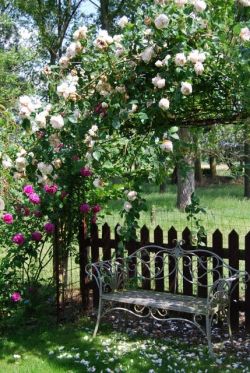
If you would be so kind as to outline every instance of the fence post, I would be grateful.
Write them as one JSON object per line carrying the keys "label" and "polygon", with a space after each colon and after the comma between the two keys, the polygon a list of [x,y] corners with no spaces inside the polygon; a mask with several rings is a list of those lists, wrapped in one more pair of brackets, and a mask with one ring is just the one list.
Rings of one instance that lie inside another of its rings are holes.
{"label": "fence post", "polygon": [[[192,271],[192,254],[189,258],[188,256],[183,257],[183,274],[185,278],[183,278],[183,294],[186,295],[193,295],[192,278],[190,271]],[[182,237],[185,242],[184,246],[183,244],[185,250],[188,250],[192,248],[190,241],[191,233],[191,231],[186,227],[184,231],[183,232]]]}
{"label": "fence post", "polygon": [[[98,233],[98,227],[96,224],[92,224],[91,227],[91,253],[92,263],[98,262],[99,260],[99,252]],[[93,280],[93,305],[95,308],[98,307],[99,301],[99,289],[97,284],[96,281]]]}
{"label": "fence post", "polygon": [[[155,286],[155,290],[158,291],[164,291],[164,257],[162,253],[159,253],[155,261]],[[163,243],[163,232],[160,226],[158,225],[154,231],[154,243],[157,245],[161,246]],[[158,273],[159,275],[156,274]]]}
{"label": "fence post", "polygon": [[[149,264],[147,265],[150,265],[150,254],[144,253],[141,259],[142,259],[142,275],[146,278],[142,281],[142,285],[143,289],[148,290],[150,290],[151,285],[150,282],[150,272],[147,266],[143,264],[143,262],[148,262]],[[148,228],[144,225],[141,230],[141,243],[143,247],[149,243],[149,232]]]}
{"label": "fence post", "polygon": [[106,222],[102,227],[102,233],[103,251],[103,259],[104,261],[109,260],[111,260],[111,251],[110,240],[111,236],[110,229],[109,225]]}
{"label": "fence post", "polygon": [[[232,283],[233,288],[234,287],[235,287],[231,295],[231,304],[230,308],[231,314],[231,324],[233,329],[238,329],[239,325],[239,281],[237,280]],[[236,231],[234,229],[229,235],[229,265],[231,266],[237,270],[239,270],[239,237]]]}
{"label": "fence post", "polygon": [[[208,281],[208,276],[207,272],[208,266],[207,267],[208,261],[207,255],[206,257],[204,254],[204,257],[198,259],[202,260],[202,265],[199,265],[198,263],[198,275],[199,281],[201,285],[199,286],[198,287],[198,296],[200,297],[207,298],[208,292],[208,287],[207,289]],[[203,241],[204,242],[206,246],[205,249],[207,249],[207,237],[205,237]],[[202,249],[202,246],[201,248],[198,249]]]}
{"label": "fence post", "polygon": [[[178,292],[178,272],[176,272],[175,267],[175,261],[173,257],[169,255],[169,290],[171,293]],[[177,240],[177,233],[176,229],[173,226],[169,229],[168,234],[168,247],[172,249],[175,244],[175,240]]]}
{"label": "fence post", "polygon": [[[247,281],[245,292],[245,325],[247,332],[250,332],[250,280],[248,283]],[[250,276],[250,232],[246,235],[245,240],[245,269],[248,273]]]}
{"label": "fence post", "polygon": [[[222,258],[223,258],[223,237],[221,232],[217,229],[214,233],[212,237],[213,252]],[[215,257],[213,260],[213,269],[215,269],[217,270],[213,272],[213,282],[217,281],[219,278],[223,276],[223,267],[221,266],[218,267],[218,261]]]}
{"label": "fence post", "polygon": [[89,303],[89,280],[87,275],[85,271],[85,268],[88,262],[88,252],[89,242],[87,239],[87,229],[86,222],[84,221],[80,221],[79,224],[79,234],[78,238],[79,248],[79,253],[80,275],[80,288],[81,298],[82,304],[85,309],[88,307]]}

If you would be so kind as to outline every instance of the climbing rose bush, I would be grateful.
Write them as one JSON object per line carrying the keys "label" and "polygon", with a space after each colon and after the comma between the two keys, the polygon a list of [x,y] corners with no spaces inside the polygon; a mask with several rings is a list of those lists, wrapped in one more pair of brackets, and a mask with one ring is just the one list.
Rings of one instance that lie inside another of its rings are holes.
{"label": "climbing rose bush", "polygon": [[[192,116],[195,108],[206,108],[206,98],[221,91],[220,85],[213,86],[212,81],[215,70],[217,82],[220,78],[226,88],[224,76],[233,68],[222,55],[228,52],[219,39],[223,33],[213,21],[213,9],[208,1],[194,0],[150,1],[135,14],[135,24],[124,15],[117,21],[118,33],[110,36],[106,30],[97,31],[83,26],[74,32],[72,41],[59,61],[58,65],[44,70],[47,75],[49,104],[36,97],[21,96],[19,100],[20,124],[23,128],[22,148],[15,154],[5,154],[2,158],[2,166],[11,173],[16,182],[16,190],[12,192],[12,201],[2,201],[3,212],[1,229],[4,235],[3,244],[6,248],[9,267],[25,267],[29,276],[27,265],[31,257],[34,262],[33,278],[38,278],[45,263],[37,263],[37,258],[52,258],[52,249],[56,231],[63,255],[67,256],[77,239],[82,222],[90,229],[92,223],[96,223],[107,201],[116,198],[122,199],[121,210],[125,225],[118,230],[122,241],[135,238],[140,212],[146,208],[139,189],[143,180],[159,180],[162,173],[170,172],[178,156],[175,151],[178,140],[178,122]],[[239,43],[249,41],[248,30],[244,28],[233,38]],[[239,7],[249,7],[247,0],[239,0]],[[227,83],[232,96],[230,78]],[[230,0],[229,8],[235,4]],[[50,243],[48,250],[45,244]]]}

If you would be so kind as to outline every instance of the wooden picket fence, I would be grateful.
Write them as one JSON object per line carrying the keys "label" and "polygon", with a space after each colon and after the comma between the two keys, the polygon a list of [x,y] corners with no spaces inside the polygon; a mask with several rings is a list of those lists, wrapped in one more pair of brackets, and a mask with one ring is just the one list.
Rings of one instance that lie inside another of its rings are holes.
{"label": "wooden picket fence", "polygon": [[[101,231],[101,237],[100,237],[97,225],[93,225],[91,231],[91,238],[85,239],[83,234],[79,236],[80,256],[80,281],[81,293],[83,304],[87,307],[92,299],[95,308],[98,304],[98,289],[94,282],[90,282],[85,272],[85,267],[88,262],[90,255],[92,263],[101,260],[110,260],[114,255],[118,258],[119,254],[118,243],[119,245],[119,237],[116,232],[115,227],[114,238],[111,238],[111,230],[108,224],[103,224]],[[239,248],[239,236],[234,229],[228,236],[223,238],[223,234],[217,229],[212,236],[212,247],[206,247],[206,250],[212,251],[224,259],[228,260],[228,264],[236,269],[246,270],[250,274],[250,231],[245,237],[245,243],[244,248]],[[180,239],[175,228],[169,229],[167,243],[163,239],[163,231],[160,226],[156,227],[153,234],[154,239],[150,242],[150,233],[147,227],[143,226],[140,232],[140,241],[132,241],[127,243],[126,248],[128,255],[130,255],[142,246],[147,245],[154,244],[169,248],[173,248],[173,240]],[[239,326],[240,312],[245,313],[245,328],[250,333],[250,282],[241,293],[239,284],[235,289],[232,298],[237,301],[232,302],[231,307],[231,321],[233,329],[238,329]],[[201,287],[195,290],[192,284],[184,279],[178,291],[185,295],[194,295],[197,290],[199,296],[206,297],[206,289]],[[160,291],[173,291],[173,279],[170,275],[168,288],[162,280],[156,281],[155,290]],[[190,231],[187,227],[182,233],[181,237],[185,242],[185,249],[192,249],[190,242]],[[143,286],[150,290],[151,282],[145,282]],[[207,283],[208,275],[202,279]],[[169,269],[171,271],[171,262],[169,262]]]}

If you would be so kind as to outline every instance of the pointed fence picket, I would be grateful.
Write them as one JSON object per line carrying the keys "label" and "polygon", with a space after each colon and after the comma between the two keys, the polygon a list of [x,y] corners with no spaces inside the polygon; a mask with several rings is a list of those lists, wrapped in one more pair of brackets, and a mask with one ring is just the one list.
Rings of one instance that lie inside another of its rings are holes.
{"label": "pointed fence picket", "polygon": [[[84,305],[87,302],[86,297],[90,300],[91,296],[85,288],[88,287],[92,288],[93,305],[96,307],[98,304],[99,296],[98,289],[94,282],[88,284],[84,273],[84,269],[87,262],[86,249],[90,247],[91,259],[93,263],[99,260],[111,260],[113,251],[117,260],[121,255],[121,251],[119,245],[119,236],[117,232],[118,225],[115,228],[115,238],[111,238],[112,234],[111,230],[108,224],[104,224],[101,230],[102,234],[100,239],[97,225],[92,225],[90,239],[79,239],[80,247],[80,269],[81,293],[85,298]],[[149,280],[143,280],[141,285],[143,289],[161,291],[174,292],[176,280],[176,284],[177,292],[187,295],[197,295],[203,297],[207,297],[207,290],[206,285],[218,279],[218,273],[214,273],[211,279],[211,267],[217,263],[209,261],[209,257],[202,257],[204,268],[197,269],[202,277],[200,286],[196,289],[190,281],[191,277],[187,266],[184,259],[181,264],[185,278],[182,284],[179,278],[175,279],[176,275],[173,270],[175,265],[173,258],[169,258],[167,267],[162,268],[163,262],[159,256],[155,264],[155,269],[150,270],[162,271],[168,274],[168,281],[164,281],[163,276],[156,277],[154,283]],[[239,248],[239,235],[234,230],[223,240],[223,234],[217,229],[212,236],[212,247],[205,246],[204,249],[218,254],[221,258],[226,259],[231,266],[237,269],[241,268],[250,273],[250,231],[245,238],[245,246],[244,250]],[[175,228],[171,227],[168,232],[168,243],[163,242],[164,233],[159,225],[154,229],[153,242],[150,239],[150,233],[147,227],[143,226],[140,232],[140,241],[131,241],[126,243],[126,255],[130,255],[142,246],[149,245],[157,245],[169,248],[175,247],[173,241],[177,239],[177,232]],[[246,285],[244,294],[240,293],[239,282],[236,285],[232,295],[231,312],[231,321],[233,329],[238,329],[239,325],[239,321],[240,311],[245,313],[245,326],[248,332],[250,332],[250,284]],[[195,249],[190,242],[190,231],[187,227],[183,232],[181,236],[185,242],[184,249]],[[140,270],[145,277],[149,276],[149,269],[143,265]],[[136,261],[128,276],[133,277],[135,271],[137,267]],[[149,261],[150,254],[142,258]],[[193,268],[197,267],[197,262],[192,262]],[[223,242],[227,242],[227,248],[223,248]],[[209,265],[210,271],[205,272]],[[244,264],[240,265],[243,260]]]}

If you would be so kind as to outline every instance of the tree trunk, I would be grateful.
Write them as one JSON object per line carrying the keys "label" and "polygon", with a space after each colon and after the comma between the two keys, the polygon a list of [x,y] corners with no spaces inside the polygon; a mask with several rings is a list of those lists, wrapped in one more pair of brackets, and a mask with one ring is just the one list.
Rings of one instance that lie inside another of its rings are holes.
{"label": "tree trunk", "polygon": [[210,156],[209,159],[210,168],[211,178],[213,179],[217,176],[216,163],[216,158],[214,156]]}
{"label": "tree trunk", "polygon": [[195,160],[195,181],[199,183],[201,183],[203,178],[201,163],[201,159],[199,155]]}
{"label": "tree trunk", "polygon": [[102,29],[109,31],[108,32],[110,31],[110,27],[109,12],[109,0],[101,0],[100,3],[100,17],[101,25]]}
{"label": "tree trunk", "polygon": [[246,139],[244,147],[244,195],[246,198],[250,198],[250,135],[246,124],[246,132],[245,130]]}
{"label": "tree trunk", "polygon": [[167,192],[167,179],[166,181],[161,183],[159,188],[159,192],[162,193],[162,194]]}
{"label": "tree trunk", "polygon": [[[194,163],[193,156],[189,149],[185,148],[185,145],[183,145],[184,149],[182,158],[179,162],[177,168],[177,206],[180,210],[184,211],[187,206],[191,203],[191,196],[195,189],[195,184]],[[186,143],[190,143],[191,139],[190,133],[188,128],[180,128],[180,140]]]}

